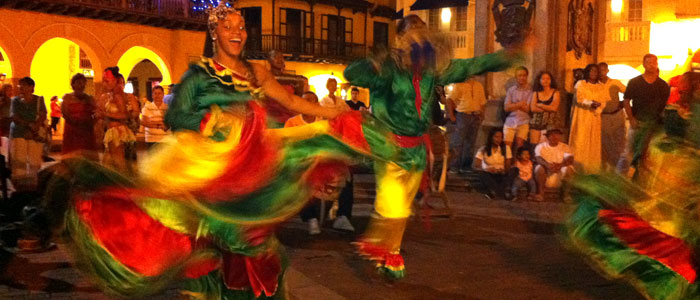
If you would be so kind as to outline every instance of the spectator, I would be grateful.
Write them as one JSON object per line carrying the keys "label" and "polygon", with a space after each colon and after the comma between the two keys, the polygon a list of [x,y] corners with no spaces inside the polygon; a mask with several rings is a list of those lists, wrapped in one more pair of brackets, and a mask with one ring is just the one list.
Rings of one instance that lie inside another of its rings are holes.
{"label": "spectator", "polygon": [[537,186],[533,174],[533,164],[530,155],[530,150],[525,147],[522,147],[517,150],[516,160],[514,167],[510,169],[510,176],[512,183],[510,193],[506,195],[508,198],[517,197],[519,189],[526,186],[528,188],[529,200],[533,199],[542,200],[537,193]]}
{"label": "spectator", "polygon": [[359,90],[356,86],[351,89],[351,99],[345,101],[346,103],[352,110],[367,111],[367,107],[364,102],[359,99]]}
{"label": "spectator", "polygon": [[471,165],[474,144],[482,122],[484,117],[485,104],[487,103],[485,92],[481,83],[472,78],[470,78],[463,82],[454,84],[447,94],[447,111],[449,119],[456,124],[455,130],[452,134],[450,141],[450,147],[454,156],[449,169],[451,173],[461,173],[466,171]]}
{"label": "spectator", "polygon": [[644,73],[630,80],[624,95],[624,108],[629,120],[630,124],[627,134],[627,140],[625,149],[619,160],[617,167],[617,171],[625,176],[629,173],[630,165],[636,166],[638,160],[646,153],[649,141],[655,130],[658,128],[661,121],[661,114],[665,106],[670,94],[670,89],[667,83],[658,76],[659,71],[657,57],[652,54],[646,54],[643,58]]}
{"label": "spectator", "polygon": [[618,80],[609,78],[607,75],[609,71],[607,63],[602,62],[598,64],[600,72],[600,81],[603,86],[603,90],[610,96],[606,98],[607,101],[603,103],[603,109],[601,119],[601,128],[605,128],[602,132],[601,146],[602,150],[602,161],[604,165],[615,167],[620,158],[620,155],[624,152],[625,142],[625,116],[622,110],[623,106],[619,98],[619,92],[626,92],[626,87]]}
{"label": "spectator", "polygon": [[270,66],[270,70],[272,74],[276,76],[280,76],[285,75],[286,68],[285,61],[282,51],[276,50],[271,50],[268,54],[268,62]]}
{"label": "spectator", "polygon": [[173,91],[175,87],[175,84],[170,84],[168,87],[168,94],[164,96],[163,101],[166,105],[171,105],[171,103],[173,99]]}
{"label": "spectator", "polygon": [[153,102],[149,102],[145,104],[141,112],[142,118],[142,124],[145,128],[145,142],[149,147],[156,143],[160,142],[167,134],[164,122],[164,117],[168,107],[168,105],[163,102],[164,94],[164,89],[160,86],[155,86],[152,91],[152,96]]}
{"label": "spectator", "polygon": [[[315,167],[315,171],[328,175],[327,179],[322,180],[321,185],[314,187],[315,191],[309,203],[300,213],[301,220],[308,224],[309,234],[314,236],[321,233],[319,221],[321,213],[325,214],[327,211],[321,211],[321,201],[331,201],[337,199],[337,216],[333,224],[333,228],[353,232],[355,230],[350,221],[354,199],[353,190],[353,182],[347,166],[343,162],[329,161],[324,161]],[[285,124],[285,128],[305,125],[316,121],[316,117],[304,115],[298,115],[288,120]],[[318,103],[318,97],[312,92],[307,92],[302,96],[307,102]],[[331,211],[335,211],[335,204]]]}
{"label": "spectator", "polygon": [[94,117],[96,110],[96,105],[93,97],[84,92],[87,80],[84,75],[78,73],[71,78],[71,86],[74,92],[64,95],[61,107],[65,121],[62,146],[62,153],[64,155],[75,152],[89,157],[93,159],[97,159],[96,151],[98,150],[94,133],[95,121]]}
{"label": "spectator", "polygon": [[509,189],[503,187],[506,184],[505,177],[506,170],[510,169],[512,154],[510,148],[503,141],[503,134],[500,129],[495,129],[490,132],[487,140],[487,144],[479,150],[476,154],[473,166],[474,170],[479,170],[479,176],[486,189],[486,196],[491,199],[495,199],[499,196],[506,196],[500,193]]}
{"label": "spectator", "polygon": [[129,99],[117,81],[120,76],[118,67],[110,67],[105,70],[103,78],[103,84],[105,87],[105,92],[100,98],[99,115],[104,117],[105,126],[107,129],[104,134],[103,141],[105,148],[105,154],[103,157],[104,164],[123,172],[127,172],[126,153],[126,145],[133,144],[136,140],[134,133],[127,126],[128,120],[131,116],[131,111],[127,107]]}
{"label": "spectator", "polygon": [[526,67],[522,66],[516,69],[516,77],[517,85],[510,87],[507,91],[504,104],[504,108],[508,115],[505,121],[504,128],[504,136],[505,144],[516,149],[523,145],[528,136],[529,128],[529,105],[532,98],[532,90],[528,83],[529,70]]}
{"label": "spectator", "polygon": [[[126,84],[125,78],[122,74],[118,74],[117,79],[117,83],[118,87],[116,93],[124,96],[126,100],[127,117],[126,124],[129,130],[133,133],[134,137],[138,134],[140,127],[139,115],[141,110],[141,105],[137,97],[133,94],[124,92]],[[137,156],[136,139],[133,141],[125,144],[125,156],[127,163],[127,165],[130,169],[134,168],[137,160]]]}
{"label": "spectator", "polygon": [[337,80],[333,78],[329,78],[326,83],[326,87],[328,91],[328,95],[320,100],[320,106],[331,108],[336,108],[347,107],[344,101],[335,95],[337,90],[338,86]]}
{"label": "spectator", "polygon": [[62,115],[60,104],[59,104],[57,96],[53,96],[50,101],[51,103],[51,112],[50,114],[51,118],[51,122],[50,126],[52,134],[56,134],[57,128],[57,126],[60,122]]}
{"label": "spectator", "polygon": [[[307,115],[299,114],[287,120],[284,125],[285,128],[299,126],[309,124],[314,122],[318,120],[316,117]],[[314,103],[318,103],[318,99],[315,93],[308,91],[310,92],[305,92],[302,98],[309,102]]]}
{"label": "spectator", "polygon": [[36,188],[38,170],[40,169],[42,162],[42,149],[47,136],[45,124],[47,113],[43,98],[33,94],[35,86],[34,80],[29,77],[24,77],[19,82],[19,95],[12,99],[10,116],[12,120],[10,135],[10,153],[12,173],[12,181],[17,190],[32,190]]}
{"label": "spectator", "polygon": [[591,174],[598,173],[602,165],[601,156],[601,115],[603,108],[602,104],[606,102],[609,96],[603,85],[599,83],[599,70],[597,64],[588,64],[584,71],[585,80],[579,81],[575,87],[576,100],[572,120],[569,142],[573,154],[576,158],[576,164],[581,166],[580,171],[587,174]]}
{"label": "spectator", "polygon": [[539,144],[542,135],[542,131],[550,128],[554,128],[558,127],[559,119],[558,115],[560,99],[560,94],[557,90],[557,85],[551,73],[546,71],[538,73],[535,79],[533,88],[534,94],[530,104],[531,117],[530,122],[530,144],[535,145]]}
{"label": "spectator", "polygon": [[10,112],[11,100],[13,96],[13,90],[12,85],[8,84],[3,84],[0,90],[0,136],[5,137],[9,136],[11,120],[10,117]]}
{"label": "spectator", "polygon": [[569,179],[573,174],[573,165],[574,157],[569,146],[564,143],[560,142],[562,134],[561,129],[551,129],[546,132],[547,140],[537,145],[534,152],[537,165],[535,168],[535,179],[538,191],[537,200],[544,200],[544,195],[545,187],[557,187],[561,186],[561,182]]}

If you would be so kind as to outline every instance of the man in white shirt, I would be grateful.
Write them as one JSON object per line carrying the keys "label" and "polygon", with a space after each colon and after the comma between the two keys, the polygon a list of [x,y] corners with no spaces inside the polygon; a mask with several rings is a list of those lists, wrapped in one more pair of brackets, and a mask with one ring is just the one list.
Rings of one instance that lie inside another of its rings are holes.
{"label": "man in white shirt", "polygon": [[559,129],[551,129],[546,132],[547,141],[540,143],[535,149],[535,156],[537,164],[535,168],[535,177],[538,188],[538,200],[543,199],[545,186],[554,187],[560,186],[560,182],[571,177],[573,173],[573,168],[574,158],[571,150],[567,144],[561,142],[562,131]]}
{"label": "man in white shirt", "polygon": [[337,96],[335,94],[337,90],[338,86],[337,80],[333,78],[329,78],[326,83],[326,87],[329,93],[329,94],[320,100],[319,104],[324,107],[332,108],[336,108],[347,107],[347,105],[344,100]]}
{"label": "man in white shirt", "polygon": [[167,134],[164,122],[164,117],[168,107],[168,105],[163,102],[164,94],[164,89],[160,86],[153,87],[152,94],[153,102],[146,103],[141,112],[142,124],[145,128],[145,141],[150,146],[162,140]]}
{"label": "man in white shirt", "polygon": [[450,121],[456,123],[456,127],[450,139],[450,147],[455,156],[450,166],[450,172],[454,173],[466,171],[471,165],[471,160],[473,153],[473,148],[484,114],[484,109],[487,102],[484,89],[481,83],[471,78],[464,82],[454,84],[448,89],[447,98],[448,107],[447,111]]}

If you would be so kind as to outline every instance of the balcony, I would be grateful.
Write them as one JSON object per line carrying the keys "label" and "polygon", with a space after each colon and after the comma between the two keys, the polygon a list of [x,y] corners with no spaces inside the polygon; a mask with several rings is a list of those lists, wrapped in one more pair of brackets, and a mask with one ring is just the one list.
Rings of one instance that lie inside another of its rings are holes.
{"label": "balcony", "polygon": [[266,58],[268,52],[274,49],[293,55],[289,60],[294,61],[336,63],[345,63],[360,58],[365,57],[367,49],[366,45],[317,39],[293,37],[277,35],[264,35],[260,36],[249,36],[246,45],[246,56],[251,59],[262,59]]}
{"label": "balcony", "polygon": [[206,17],[204,12],[195,10],[191,1],[187,0],[60,0],[0,0],[0,7],[15,9],[27,10],[78,17],[98,19],[117,22],[126,22],[172,29],[206,30]]}
{"label": "balcony", "polygon": [[605,61],[615,62],[626,61],[630,60],[635,61],[637,60],[649,51],[650,39],[650,22],[633,22],[611,23],[606,23],[605,57]]}

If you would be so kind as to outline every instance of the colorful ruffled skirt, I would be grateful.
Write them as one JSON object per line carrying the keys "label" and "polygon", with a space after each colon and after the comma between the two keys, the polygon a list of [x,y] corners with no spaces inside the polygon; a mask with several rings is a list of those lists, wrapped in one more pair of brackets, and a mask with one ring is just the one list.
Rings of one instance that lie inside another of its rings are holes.
{"label": "colorful ruffled skirt", "polygon": [[[327,168],[316,168],[328,161],[350,163],[362,154],[381,160],[391,160],[398,151],[390,133],[379,127],[342,126],[362,118],[352,112],[333,121],[324,121],[294,128],[270,130],[266,128],[265,111],[256,102],[250,102],[245,109],[223,111],[213,106],[209,119],[199,132],[180,131],[162,141],[146,159],[140,161],[140,177],[133,179],[89,161],[77,158],[65,160],[48,185],[48,198],[70,199],[71,203],[66,219],[66,226],[74,241],[80,265],[93,276],[103,289],[111,294],[129,297],[151,295],[178,282],[186,294],[197,299],[285,299],[283,277],[286,261],[281,246],[273,234],[276,225],[296,214],[305,204],[314,186],[318,186],[327,176]],[[347,138],[358,134],[374,137],[362,140]]]}
{"label": "colorful ruffled skirt", "polygon": [[648,155],[641,161],[635,181],[631,181],[616,174],[605,174],[582,177],[573,182],[576,191],[574,196],[580,203],[565,225],[568,237],[573,246],[587,258],[595,268],[611,278],[626,280],[648,299],[700,299],[698,287],[698,273],[700,266],[697,256],[700,233],[700,218],[698,213],[700,196],[700,156],[695,147],[682,138],[669,134],[658,135],[651,140]]}

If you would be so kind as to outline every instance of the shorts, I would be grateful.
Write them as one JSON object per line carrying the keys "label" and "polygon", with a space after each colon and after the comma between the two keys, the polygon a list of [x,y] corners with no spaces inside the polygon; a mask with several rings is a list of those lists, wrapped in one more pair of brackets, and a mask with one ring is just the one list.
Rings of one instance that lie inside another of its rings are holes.
{"label": "shorts", "polygon": [[529,129],[529,124],[523,124],[516,127],[504,127],[503,132],[504,130],[504,142],[509,143],[513,142],[515,136],[523,140],[527,140],[528,139]]}

